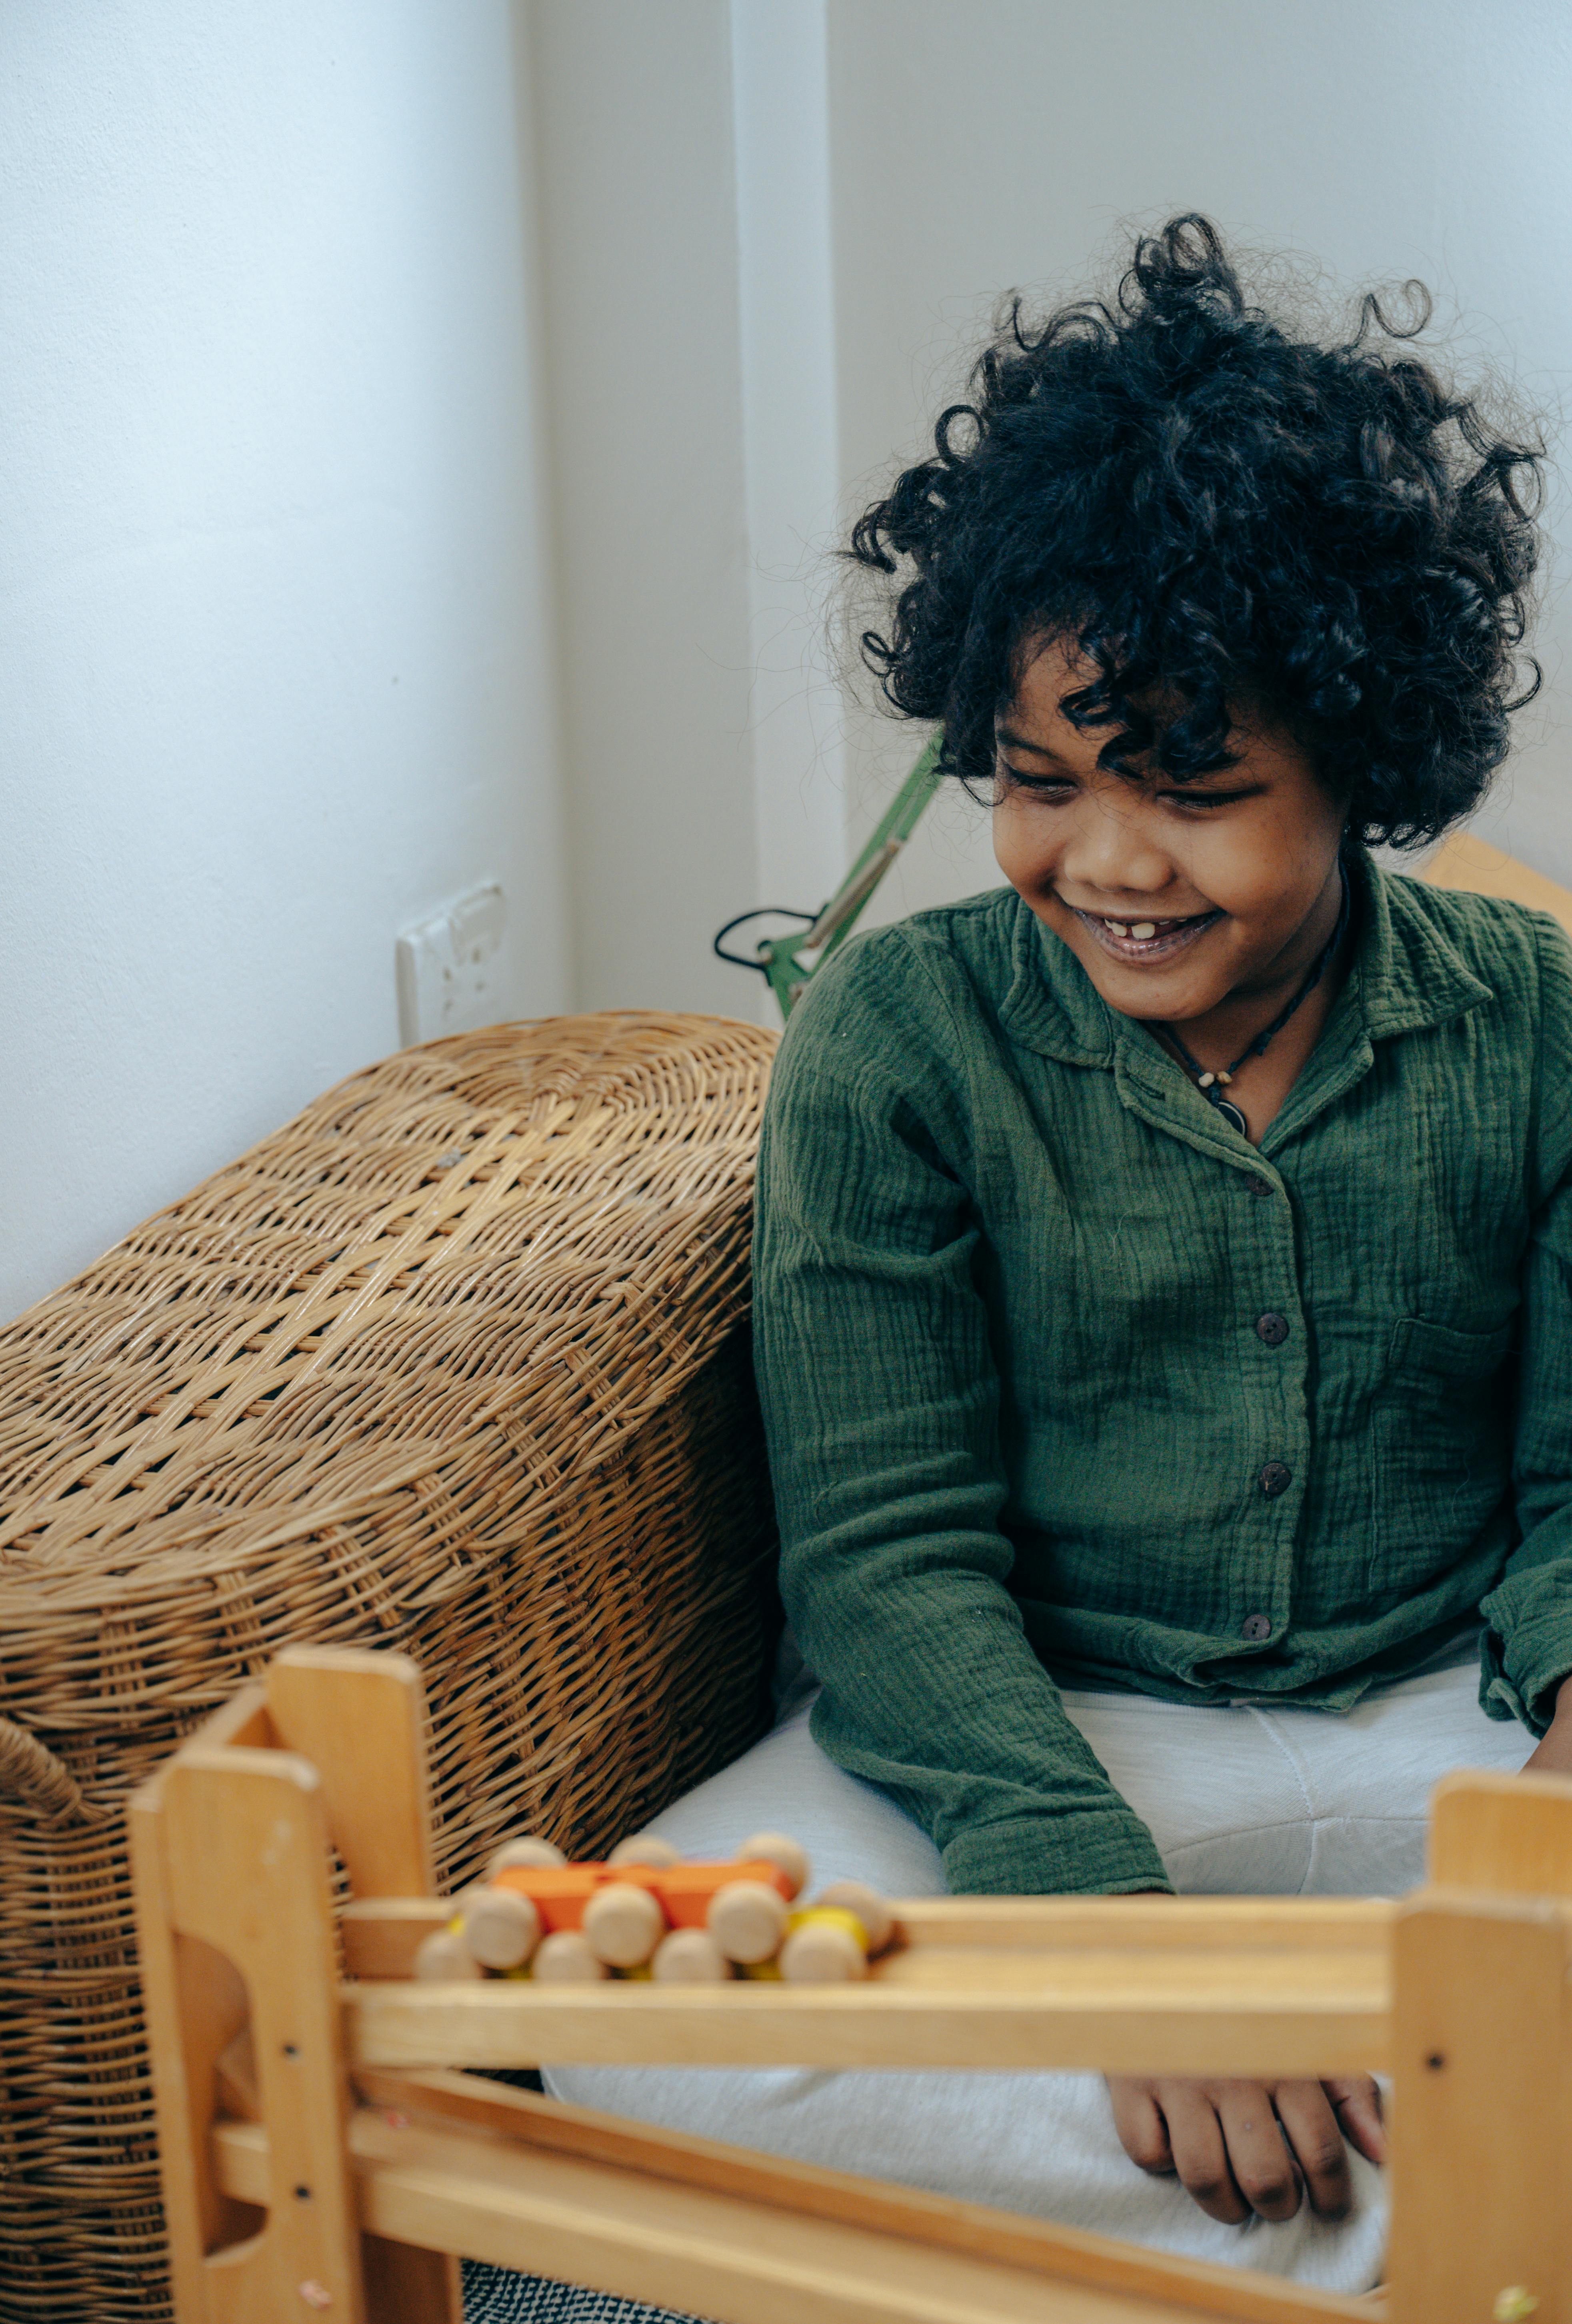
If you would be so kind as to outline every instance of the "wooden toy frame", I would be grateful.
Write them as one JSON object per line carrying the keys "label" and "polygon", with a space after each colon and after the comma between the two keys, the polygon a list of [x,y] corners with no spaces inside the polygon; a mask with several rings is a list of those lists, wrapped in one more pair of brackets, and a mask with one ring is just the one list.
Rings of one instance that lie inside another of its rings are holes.
{"label": "wooden toy frame", "polygon": [[[179,2324],[272,2324],[319,2311],[350,2324],[460,2324],[456,2255],[468,2255],[735,2324],[1170,2324],[1200,2317],[1298,2324],[1385,2316],[1393,2324],[1572,2323],[1572,1779],[1459,1775],[1438,1788],[1431,1828],[1431,1885],[1407,1900],[949,1898],[897,1904],[898,1943],[866,1986],[420,1985],[409,1974],[414,1947],[448,1912],[432,1889],[422,1699],[415,1666],[396,1654],[293,1647],[195,1734],[132,1802],[133,1857]],[[1317,2294],[1248,2271],[1205,2266],[1007,2214],[625,2123],[459,2071],[564,2062],[1084,2069],[1274,2075],[1385,2070],[1394,2080],[1390,2290],[1362,2300]],[[334,1850],[351,1899],[335,1913]]]}

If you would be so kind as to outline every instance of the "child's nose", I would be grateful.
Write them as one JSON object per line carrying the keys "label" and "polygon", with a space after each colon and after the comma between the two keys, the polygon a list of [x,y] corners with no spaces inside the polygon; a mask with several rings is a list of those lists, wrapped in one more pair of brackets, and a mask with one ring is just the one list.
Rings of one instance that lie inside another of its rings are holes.
{"label": "child's nose", "polygon": [[1172,879],[1172,867],[1164,851],[1149,836],[1138,814],[1096,798],[1083,798],[1073,816],[1070,833],[1059,858],[1059,878],[1066,885],[1108,900],[1155,893]]}

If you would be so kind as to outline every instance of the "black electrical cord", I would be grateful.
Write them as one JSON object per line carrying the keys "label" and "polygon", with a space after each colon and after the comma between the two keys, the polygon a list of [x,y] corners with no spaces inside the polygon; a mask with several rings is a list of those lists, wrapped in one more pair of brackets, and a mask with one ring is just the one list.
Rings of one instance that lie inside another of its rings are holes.
{"label": "black electrical cord", "polygon": [[811,927],[819,916],[787,908],[756,908],[735,918],[723,926],[713,940],[713,949],[716,955],[727,963],[767,975],[768,970],[764,963],[755,958],[751,959],[724,948],[723,940],[736,927],[761,918],[783,918],[796,920]]}

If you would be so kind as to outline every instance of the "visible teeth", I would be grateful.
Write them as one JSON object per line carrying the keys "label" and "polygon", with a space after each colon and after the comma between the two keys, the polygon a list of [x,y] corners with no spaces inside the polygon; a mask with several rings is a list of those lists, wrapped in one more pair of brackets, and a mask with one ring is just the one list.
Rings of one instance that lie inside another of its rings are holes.
{"label": "visible teeth", "polygon": [[1144,940],[1151,938],[1156,933],[1155,924],[1148,920],[1132,925],[1129,932],[1131,936],[1137,940]]}

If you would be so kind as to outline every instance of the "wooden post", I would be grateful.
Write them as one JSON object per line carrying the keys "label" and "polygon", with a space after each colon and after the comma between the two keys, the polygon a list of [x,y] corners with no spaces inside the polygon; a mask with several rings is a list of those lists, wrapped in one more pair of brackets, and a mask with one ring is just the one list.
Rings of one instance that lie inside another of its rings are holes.
{"label": "wooden post", "polygon": [[[410,1657],[392,1651],[296,1646],[280,1652],[267,1672],[267,1706],[281,1746],[303,1755],[320,1774],[328,1832],[342,1858],[356,1902],[429,1895],[435,1887],[424,1696],[418,1667]],[[367,2234],[362,2240],[367,2305],[375,2324],[460,2324],[462,2300],[458,2260]]]}
{"label": "wooden post", "polygon": [[1568,2107],[1568,1969],[1572,1963],[1572,1911],[1554,1900],[1434,1888],[1421,1892],[1400,1911],[1395,1929],[1394,2070],[1391,2324],[1572,2324],[1572,2110]]}
{"label": "wooden post", "polygon": [[1464,1770],[1442,1779],[1432,1796],[1429,1847],[1429,1877],[1436,1884],[1473,1891],[1572,1898],[1572,1778],[1547,1775],[1518,1775]]}
{"label": "wooden post", "polygon": [[335,1647],[292,1646],[277,1655],[267,1673],[267,1707],[280,1746],[309,1759],[320,1776],[328,1831],[345,1865],[356,1899],[428,1895],[435,1888],[423,1693],[418,1668],[409,1656],[391,1652]]}
{"label": "wooden post", "polygon": [[[322,2310],[346,2324],[366,2324],[360,2239],[347,2144],[350,2092],[343,2054],[325,1816],[316,1770],[298,1757],[274,1749],[199,1743],[184,1748],[137,1800],[138,1870],[153,2052],[180,2324],[280,2324]],[[234,2033],[248,2007],[260,2110],[270,2136],[264,2220],[237,2241],[211,2187],[208,2145],[221,2033]],[[198,1974],[212,1960],[225,1965],[221,1978]]]}

